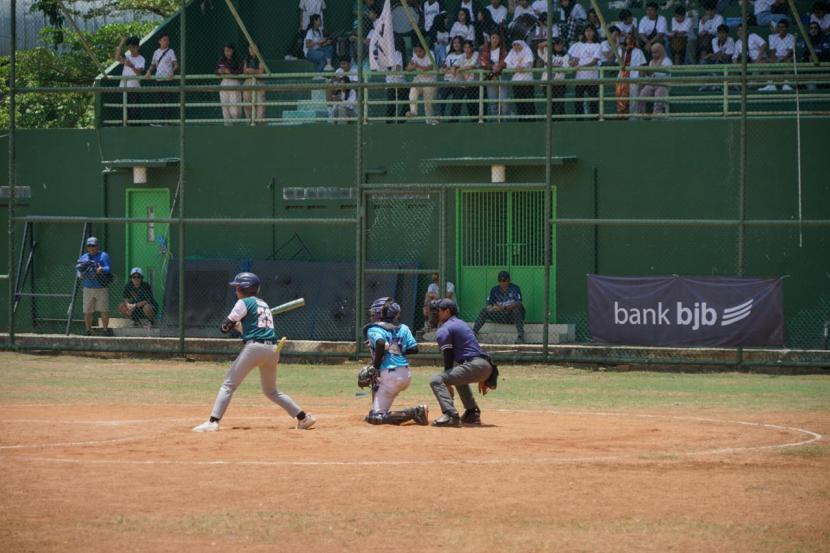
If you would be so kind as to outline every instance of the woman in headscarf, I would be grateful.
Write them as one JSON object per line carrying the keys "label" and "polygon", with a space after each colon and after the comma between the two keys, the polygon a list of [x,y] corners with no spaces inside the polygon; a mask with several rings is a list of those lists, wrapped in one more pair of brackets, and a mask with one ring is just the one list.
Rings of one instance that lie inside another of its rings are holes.
{"label": "woman in headscarf", "polygon": [[534,56],[530,47],[522,40],[514,40],[510,51],[505,58],[505,64],[507,69],[512,71],[512,81],[525,81],[529,84],[513,86],[513,95],[521,121],[526,121],[532,120],[535,113],[535,106],[533,101],[534,93],[532,68],[534,63]]}

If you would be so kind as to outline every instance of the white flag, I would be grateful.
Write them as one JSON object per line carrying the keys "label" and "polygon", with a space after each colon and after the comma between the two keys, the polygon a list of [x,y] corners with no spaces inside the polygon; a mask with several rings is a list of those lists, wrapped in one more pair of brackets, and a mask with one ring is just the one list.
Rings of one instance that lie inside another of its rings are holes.
{"label": "white flag", "polygon": [[394,33],[392,23],[392,19],[391,0],[386,0],[381,15],[374,25],[374,30],[369,45],[370,67],[372,71],[380,71],[393,69],[395,66],[395,48]]}

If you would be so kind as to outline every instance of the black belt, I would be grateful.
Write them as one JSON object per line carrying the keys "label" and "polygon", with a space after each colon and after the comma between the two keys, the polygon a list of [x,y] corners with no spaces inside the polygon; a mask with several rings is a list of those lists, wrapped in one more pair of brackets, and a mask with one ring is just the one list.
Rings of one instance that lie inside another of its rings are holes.
{"label": "black belt", "polygon": [[473,361],[477,359],[482,359],[488,362],[489,363],[491,362],[489,357],[485,356],[474,356],[476,357],[465,358],[459,361],[459,364],[465,363]]}
{"label": "black belt", "polygon": [[269,345],[273,345],[277,342],[274,340],[273,340],[251,339],[244,342],[246,345],[252,343],[257,343]]}

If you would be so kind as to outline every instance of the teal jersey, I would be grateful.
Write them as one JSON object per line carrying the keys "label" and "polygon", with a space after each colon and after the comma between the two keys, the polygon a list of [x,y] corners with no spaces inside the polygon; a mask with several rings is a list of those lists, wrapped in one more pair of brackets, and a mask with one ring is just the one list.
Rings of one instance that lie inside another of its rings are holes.
{"label": "teal jersey", "polygon": [[240,322],[242,326],[242,337],[244,341],[253,340],[276,340],[276,335],[272,315],[269,307],[267,303],[260,299],[255,297],[249,297],[238,300],[228,317],[229,321]]}
{"label": "teal jersey", "polygon": [[375,345],[382,338],[388,345],[380,367],[381,371],[387,369],[408,366],[409,364],[405,352],[418,346],[417,343],[408,326],[404,324],[398,326],[382,323],[369,325],[366,329],[366,335],[370,348],[374,353]]}

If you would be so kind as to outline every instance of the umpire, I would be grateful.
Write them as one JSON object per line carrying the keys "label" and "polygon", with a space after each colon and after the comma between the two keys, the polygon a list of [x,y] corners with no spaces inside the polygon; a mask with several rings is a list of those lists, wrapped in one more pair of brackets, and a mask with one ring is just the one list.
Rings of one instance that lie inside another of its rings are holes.
{"label": "umpire", "polygon": [[[480,412],[470,387],[470,383],[478,383],[478,390],[485,395],[489,389],[496,389],[498,370],[489,357],[481,348],[468,324],[456,317],[458,311],[456,303],[448,298],[432,301],[433,310],[437,315],[438,329],[436,335],[437,342],[443,354],[444,364],[444,371],[433,376],[430,381],[430,385],[444,415],[431,422],[434,427],[460,427],[462,423],[476,425],[480,424]],[[454,405],[453,398],[448,386],[455,386],[465,408],[464,414],[460,416]]]}

